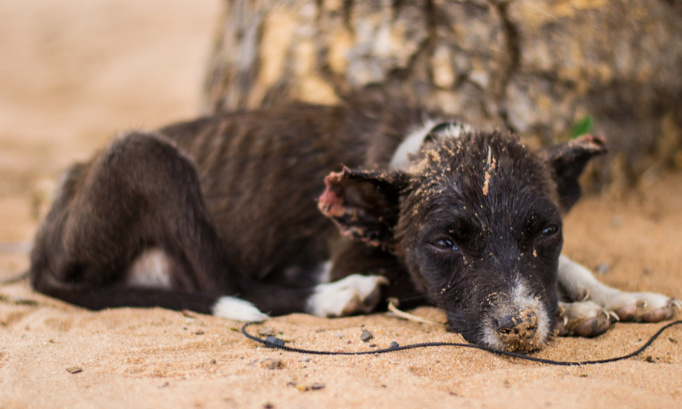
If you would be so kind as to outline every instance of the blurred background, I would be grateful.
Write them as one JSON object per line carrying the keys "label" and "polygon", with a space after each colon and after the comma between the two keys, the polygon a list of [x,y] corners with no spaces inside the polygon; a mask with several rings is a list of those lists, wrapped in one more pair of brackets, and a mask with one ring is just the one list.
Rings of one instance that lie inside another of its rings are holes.
{"label": "blurred background", "polygon": [[85,159],[118,133],[134,127],[151,128],[176,120],[197,116],[200,107],[201,86],[210,54],[212,38],[218,24],[222,5],[220,0],[195,2],[183,0],[90,0],[86,1],[4,0],[0,3],[0,241],[5,251],[0,252],[0,272],[12,272],[28,266],[23,250],[13,243],[31,241],[37,224],[37,214],[45,204],[42,195],[48,196],[61,171],[74,161]]}
{"label": "blurred background", "polygon": [[531,147],[566,141],[585,131],[606,135],[612,153],[591,165],[583,184],[595,190],[622,191],[644,180],[654,179],[665,169],[682,167],[682,0],[477,0],[447,1],[443,0],[283,1],[226,0],[227,12],[222,19],[210,64],[202,106],[205,112],[268,105],[283,100],[299,99],[325,103],[333,102],[354,90],[371,84],[400,89],[424,102],[433,104],[481,129],[508,129],[518,133]]}

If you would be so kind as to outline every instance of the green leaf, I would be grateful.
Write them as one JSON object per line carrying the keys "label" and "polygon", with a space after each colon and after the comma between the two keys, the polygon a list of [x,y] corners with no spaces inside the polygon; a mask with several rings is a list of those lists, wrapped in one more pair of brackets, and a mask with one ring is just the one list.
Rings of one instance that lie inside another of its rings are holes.
{"label": "green leaf", "polygon": [[590,133],[592,131],[594,123],[592,116],[588,115],[583,118],[574,124],[573,128],[571,132],[570,138],[573,139],[580,137],[582,135]]}

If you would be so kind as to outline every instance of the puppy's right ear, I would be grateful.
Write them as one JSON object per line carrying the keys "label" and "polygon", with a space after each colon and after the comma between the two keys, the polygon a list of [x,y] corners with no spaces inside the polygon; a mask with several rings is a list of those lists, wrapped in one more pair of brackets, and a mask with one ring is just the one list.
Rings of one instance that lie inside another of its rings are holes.
{"label": "puppy's right ear", "polygon": [[605,138],[593,135],[584,135],[569,142],[543,149],[539,153],[540,157],[544,160],[552,173],[552,177],[556,183],[560,206],[562,211],[566,212],[577,202],[581,195],[581,189],[578,180],[589,160],[596,156],[605,154],[607,152]]}
{"label": "puppy's right ear", "polygon": [[408,186],[408,177],[404,173],[395,171],[389,172],[375,172],[352,170],[345,167],[342,172],[332,173],[325,178],[326,190],[319,200],[318,205],[321,212],[335,222],[342,233],[375,246],[390,248],[393,243],[393,231],[399,216],[399,199],[402,190]]}

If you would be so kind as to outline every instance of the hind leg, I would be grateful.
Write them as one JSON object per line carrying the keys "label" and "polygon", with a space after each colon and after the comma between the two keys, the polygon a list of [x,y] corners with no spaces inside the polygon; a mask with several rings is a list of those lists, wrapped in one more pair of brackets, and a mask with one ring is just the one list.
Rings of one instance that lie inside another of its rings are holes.
{"label": "hind leg", "polygon": [[563,323],[567,333],[584,336],[591,336],[600,334],[608,329],[612,318],[622,321],[647,322],[657,322],[670,319],[674,316],[675,307],[680,308],[680,301],[671,298],[664,295],[647,292],[626,292],[608,286],[599,282],[590,271],[583,266],[562,255],[559,261],[559,283],[563,292],[571,302],[561,304],[564,311]]}
{"label": "hind leg", "polygon": [[[178,291],[204,295],[207,301],[223,294],[239,293],[239,277],[225,257],[203,200],[197,174],[191,161],[166,140],[153,134],[131,133],[113,143],[88,164],[74,167],[67,176],[59,195],[36,237],[31,266],[32,283],[37,290],[60,297],[70,302],[93,309],[125,305],[136,306],[158,305],[176,309],[185,308]],[[133,291],[118,291],[116,287],[125,286],[127,275],[136,258],[148,249],[159,249],[166,257],[168,265],[160,282],[166,282],[159,296],[141,297]],[[98,296],[87,296],[96,292]]]}
{"label": "hind leg", "polygon": [[266,317],[261,311],[278,315],[294,312],[309,312],[318,315],[338,315],[324,303],[331,298],[343,301],[345,295],[347,305],[339,311],[347,314],[372,293],[370,280],[353,280],[305,288],[291,288],[266,284],[250,279],[246,272],[238,272],[226,257],[204,202],[198,177],[191,161],[166,140],[153,134],[132,133],[117,141],[88,164],[74,167],[64,182],[61,192],[37,235],[32,258],[31,276],[33,285],[37,290],[87,308],[96,309],[126,306],[139,307],[158,306],[177,310],[188,309],[232,319],[260,320]]}

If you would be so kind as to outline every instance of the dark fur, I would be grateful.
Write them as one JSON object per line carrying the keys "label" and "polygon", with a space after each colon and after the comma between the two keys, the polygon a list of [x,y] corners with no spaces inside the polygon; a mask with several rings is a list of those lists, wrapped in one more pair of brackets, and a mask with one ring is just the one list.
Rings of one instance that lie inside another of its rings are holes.
{"label": "dark fur", "polygon": [[[36,290],[91,309],[125,306],[155,306],[209,313],[218,296],[235,295],[252,302],[263,311],[278,315],[302,310],[316,282],[315,269],[327,259],[333,262],[332,278],[337,279],[356,273],[386,275],[391,282],[382,295],[409,299],[428,298],[446,309],[451,326],[473,342],[480,342],[480,321],[498,298],[504,298],[514,274],[527,277],[534,296],[539,296],[550,315],[556,311],[556,264],[562,245],[559,208],[568,209],[581,194],[576,181],[588,158],[603,151],[602,140],[590,138],[531,155],[515,137],[484,133],[469,134],[457,140],[430,140],[411,172],[387,171],[387,166],[402,139],[425,119],[425,111],[397,98],[368,94],[333,107],[296,104],[264,111],[230,113],[173,125],[153,133],[129,132],[84,164],[72,166],[50,212],[38,232],[32,254],[31,281]],[[134,288],[122,284],[128,267],[146,248],[161,248],[171,260],[172,289]],[[496,161],[495,173],[484,195],[487,153],[490,148]],[[457,243],[457,252],[436,244],[445,237]],[[558,230],[545,235],[548,226],[556,226]]]}

